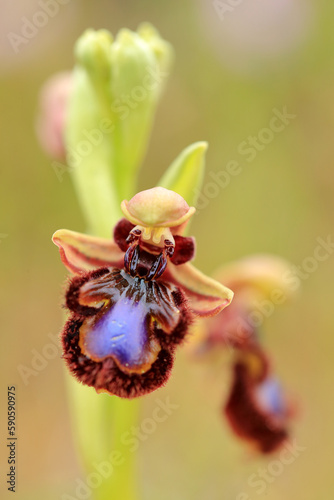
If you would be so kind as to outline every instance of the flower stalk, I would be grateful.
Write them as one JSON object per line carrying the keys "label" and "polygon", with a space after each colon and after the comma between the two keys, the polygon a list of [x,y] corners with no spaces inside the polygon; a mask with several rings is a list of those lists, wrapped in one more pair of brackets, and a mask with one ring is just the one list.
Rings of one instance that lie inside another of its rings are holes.
{"label": "flower stalk", "polygon": [[[136,453],[130,450],[122,441],[123,435],[138,423],[140,400],[129,401],[105,394],[98,394],[91,388],[80,384],[66,371],[67,388],[69,393],[70,409],[74,437],[77,444],[79,458],[85,471],[86,476],[97,471],[96,465],[106,462],[110,465],[110,472],[107,476],[102,478],[102,484],[94,491],[93,496],[94,500],[106,500],[110,498],[121,498],[125,500],[138,500],[138,489],[136,469]],[[81,197],[81,205],[83,209],[83,213],[91,215],[86,219],[92,233],[101,236],[109,236],[111,225],[117,221],[119,213],[119,208],[108,213],[100,202],[96,203],[92,197],[94,192],[97,200],[99,192],[92,188],[90,184],[90,175],[83,176],[81,172],[79,176],[80,183],[76,183],[77,190]],[[107,198],[114,200],[107,173],[103,170],[99,172],[100,180]],[[86,171],[89,174],[88,167]]]}

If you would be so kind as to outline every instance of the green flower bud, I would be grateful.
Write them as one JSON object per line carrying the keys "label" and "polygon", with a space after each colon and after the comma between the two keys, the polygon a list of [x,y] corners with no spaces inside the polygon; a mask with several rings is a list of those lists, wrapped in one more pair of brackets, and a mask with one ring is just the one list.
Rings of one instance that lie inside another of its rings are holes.
{"label": "green flower bud", "polygon": [[112,108],[115,120],[115,136],[116,146],[114,150],[114,161],[117,166],[116,175],[116,181],[121,193],[121,197],[126,198],[135,190],[132,185],[134,172],[141,161],[145,152],[157,102],[168,75],[172,56],[172,50],[169,44],[161,39],[158,33],[149,24],[141,27],[137,33],[126,30],[121,30],[111,48],[111,68],[112,72],[111,85],[113,101]]}
{"label": "green flower bud", "polygon": [[105,82],[109,81],[110,77],[110,49],[113,39],[111,33],[106,30],[95,31],[90,29],[85,31],[83,35],[78,40],[75,46],[74,52],[78,64],[85,68],[91,78],[95,78],[97,81],[99,77]]}

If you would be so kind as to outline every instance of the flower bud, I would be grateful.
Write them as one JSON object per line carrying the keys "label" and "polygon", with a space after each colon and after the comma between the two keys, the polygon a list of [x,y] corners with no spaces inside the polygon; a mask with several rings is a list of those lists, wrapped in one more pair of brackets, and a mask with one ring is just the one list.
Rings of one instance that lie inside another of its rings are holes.
{"label": "flower bud", "polygon": [[39,106],[39,111],[36,126],[36,132],[40,143],[44,151],[51,157],[60,161],[64,161],[66,154],[64,140],[64,131],[66,111],[67,104],[72,83],[72,76],[71,72],[62,72],[54,75],[45,83],[40,93]]}
{"label": "flower bud", "polygon": [[133,174],[136,168],[140,164],[146,149],[156,105],[169,73],[172,51],[170,45],[160,38],[159,34],[148,25],[141,27],[137,33],[126,29],[120,31],[111,47],[111,92],[112,98],[111,109],[113,113],[115,124],[115,137],[117,144],[113,151],[113,159],[116,166],[116,182],[119,187],[121,196],[125,198],[129,197],[129,186],[133,181]]}
{"label": "flower bud", "polygon": [[106,30],[101,30],[95,31],[90,29],[85,31],[83,35],[78,40],[75,46],[75,56],[78,63],[86,69],[90,77],[98,79],[99,78],[106,82],[109,78],[110,68],[110,49],[113,39],[111,33]]}

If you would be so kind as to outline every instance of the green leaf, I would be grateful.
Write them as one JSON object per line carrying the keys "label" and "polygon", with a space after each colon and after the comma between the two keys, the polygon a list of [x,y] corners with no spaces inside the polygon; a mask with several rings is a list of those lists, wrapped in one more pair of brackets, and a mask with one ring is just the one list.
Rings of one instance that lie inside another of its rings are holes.
{"label": "green leaf", "polygon": [[189,206],[196,206],[197,200],[203,183],[205,164],[205,155],[208,145],[204,140],[193,144],[184,149],[181,153],[168,168],[160,180],[157,185],[174,191],[182,196],[187,202]]}

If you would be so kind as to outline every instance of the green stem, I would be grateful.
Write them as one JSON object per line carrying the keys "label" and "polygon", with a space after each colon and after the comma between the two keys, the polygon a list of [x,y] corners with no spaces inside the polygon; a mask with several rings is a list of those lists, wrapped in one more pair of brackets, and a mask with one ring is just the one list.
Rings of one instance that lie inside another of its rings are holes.
{"label": "green stem", "polygon": [[[105,394],[97,394],[94,389],[80,384],[67,374],[66,378],[69,397],[73,432],[80,461],[84,470],[83,481],[92,491],[92,497],[96,500],[120,499],[125,500],[138,500],[138,493],[136,467],[136,454],[127,443],[127,437],[132,433],[132,427],[137,425],[139,409],[139,404],[138,400],[129,401]],[[91,482],[89,478],[92,473],[100,477]]]}
{"label": "green stem", "polygon": [[[119,465],[115,466],[115,471],[110,485],[110,489],[115,499],[134,500],[138,498],[137,463],[137,454],[129,445],[126,439],[132,432],[132,428],[138,424],[139,408],[139,400],[131,401],[116,399],[113,423],[115,442],[115,449],[119,452],[121,457]],[[108,495],[100,499],[111,498]]]}
{"label": "green stem", "polygon": [[[95,481],[98,487],[92,488],[92,497],[96,500],[137,500],[136,455],[127,444],[126,436],[137,423],[139,410],[139,404],[138,400],[129,401],[105,394],[97,394],[94,389],[80,384],[68,374],[67,381],[73,431],[79,454],[85,473],[83,480],[91,488],[89,478],[92,473],[94,478],[99,474],[99,479]],[[108,143],[109,138],[105,138],[102,142],[96,146],[92,156],[83,157],[79,165],[71,170],[72,178],[89,231],[97,236],[110,237],[113,226],[121,217],[118,195],[118,191],[111,177],[111,170],[108,162],[110,145]],[[71,146],[77,144],[80,139],[80,134],[72,131],[70,126],[67,137]]]}

